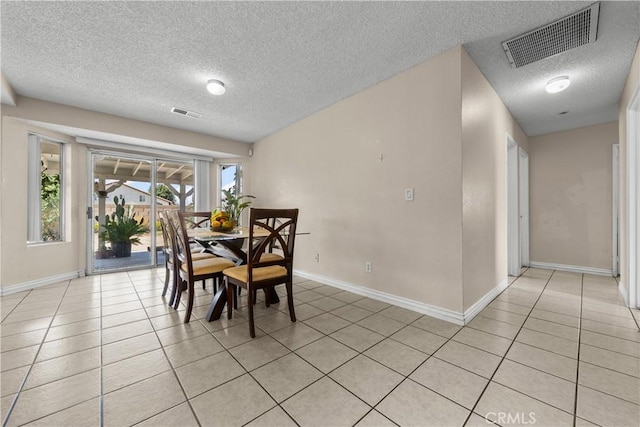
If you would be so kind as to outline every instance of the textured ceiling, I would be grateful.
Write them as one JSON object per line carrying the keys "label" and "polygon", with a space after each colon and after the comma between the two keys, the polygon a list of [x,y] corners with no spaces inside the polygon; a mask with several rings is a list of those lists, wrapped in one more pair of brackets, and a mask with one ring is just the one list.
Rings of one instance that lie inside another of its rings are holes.
{"label": "textured ceiling", "polygon": [[[617,106],[640,32],[640,2],[602,2],[598,42],[515,70],[509,66],[500,42],[588,6],[589,2],[92,2],[1,2],[1,69],[17,94],[246,142],[252,142],[374,84],[399,73],[458,44],[463,44],[528,135],[533,135],[616,119]],[[545,82],[556,75],[571,75],[572,85],[566,92],[552,96],[543,92]],[[205,83],[212,78],[223,80],[228,87],[225,96],[215,97],[206,92]],[[172,106],[204,114],[200,120],[169,113]]]}
{"label": "textured ceiling", "polygon": [[[603,122],[617,120],[618,105],[640,33],[640,2],[601,2],[598,36],[595,43],[582,46],[514,70],[504,59],[505,54],[500,43],[505,39],[503,34],[465,44],[466,49],[526,133],[531,136]],[[549,94],[544,91],[544,86],[550,79],[563,75],[570,76],[571,86],[562,93]]]}

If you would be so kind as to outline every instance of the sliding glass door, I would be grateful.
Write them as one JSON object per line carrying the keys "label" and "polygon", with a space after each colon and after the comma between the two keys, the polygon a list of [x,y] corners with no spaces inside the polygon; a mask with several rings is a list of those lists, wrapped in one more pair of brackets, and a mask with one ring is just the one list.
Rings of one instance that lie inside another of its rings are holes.
{"label": "sliding glass door", "polygon": [[[194,183],[194,163],[190,162],[171,160],[164,160],[156,159],[156,193],[155,212],[157,216],[163,211],[170,211],[174,210],[187,211],[194,211],[195,188]],[[164,265],[164,253],[162,249],[166,243],[163,240],[159,220],[156,223],[156,242],[157,240],[156,252],[157,256],[156,265]]]}
{"label": "sliding glass door", "polygon": [[192,209],[195,189],[193,181],[194,169],[193,162],[162,159],[110,152],[91,151],[91,196],[92,204],[87,210],[90,223],[89,242],[90,261],[89,272],[96,273],[149,267],[164,264],[163,239],[157,215],[162,210]]}

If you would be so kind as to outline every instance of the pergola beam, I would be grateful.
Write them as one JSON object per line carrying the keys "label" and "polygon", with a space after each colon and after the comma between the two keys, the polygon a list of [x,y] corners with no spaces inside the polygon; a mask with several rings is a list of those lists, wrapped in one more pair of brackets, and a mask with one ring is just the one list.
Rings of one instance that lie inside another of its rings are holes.
{"label": "pergola beam", "polygon": [[165,175],[165,179],[167,179],[174,175],[176,173],[183,169],[185,165],[181,165],[180,167],[174,170],[170,173]]}
{"label": "pergola beam", "polygon": [[135,176],[141,167],[143,163],[144,162],[139,162],[137,166],[135,168],[132,173],[132,176]]}
{"label": "pergola beam", "polygon": [[170,191],[172,194],[179,198],[180,196],[180,192],[177,190],[171,185],[166,185],[166,186]]}
{"label": "pergola beam", "polygon": [[[150,178],[148,172],[143,169],[139,170],[136,176],[133,176],[129,169],[121,168],[117,174],[113,174],[111,168],[101,167],[97,167],[94,171],[95,175],[99,175],[107,179],[130,181],[137,181],[150,182]],[[193,178],[186,180],[178,173],[168,179],[162,174],[158,174],[157,179],[158,183],[182,185],[180,184],[193,185]],[[183,172],[188,173],[187,171],[183,170]]]}

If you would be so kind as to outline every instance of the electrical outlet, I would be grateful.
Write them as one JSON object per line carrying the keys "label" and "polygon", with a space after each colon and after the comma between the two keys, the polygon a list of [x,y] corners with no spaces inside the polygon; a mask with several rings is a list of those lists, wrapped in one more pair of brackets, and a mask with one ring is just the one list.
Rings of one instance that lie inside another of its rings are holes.
{"label": "electrical outlet", "polygon": [[372,272],[372,263],[370,261],[366,261],[368,262],[365,262],[365,272],[369,273]]}
{"label": "electrical outlet", "polygon": [[409,189],[405,189],[405,201],[413,201],[414,199],[414,189],[412,188],[407,188]]}
{"label": "electrical outlet", "polygon": [[315,262],[319,262],[319,257],[320,259],[319,253],[316,253],[314,258],[315,260]]}

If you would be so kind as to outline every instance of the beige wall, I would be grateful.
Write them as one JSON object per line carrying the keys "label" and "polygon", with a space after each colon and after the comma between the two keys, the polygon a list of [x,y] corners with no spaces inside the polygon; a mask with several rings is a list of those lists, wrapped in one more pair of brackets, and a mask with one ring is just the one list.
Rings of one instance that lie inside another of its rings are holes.
{"label": "beige wall", "polygon": [[530,233],[531,237],[530,254],[531,261],[611,270],[612,264],[612,145],[618,142],[618,122],[610,122],[602,124],[538,136],[530,138]]}
{"label": "beige wall", "polygon": [[[636,51],[622,95],[619,104],[619,111],[618,126],[620,149],[620,186],[619,190],[620,210],[620,259],[619,263],[620,271],[620,282],[623,287],[623,292],[628,295],[628,275],[627,232],[627,217],[626,213],[627,207],[627,144],[631,141],[627,141],[627,121],[626,119],[627,109],[632,98],[640,85],[640,44],[638,44]],[[635,143],[640,147],[640,142],[636,141]]]}
{"label": "beige wall", "polygon": [[[465,51],[458,46],[397,76],[346,99],[256,143],[251,165],[253,176],[261,179],[251,183],[251,190],[262,206],[298,206],[301,210],[299,228],[312,233],[297,240],[296,269],[462,313],[507,278],[506,251],[506,133],[527,148],[527,139],[497,95]],[[404,202],[403,190],[415,188],[415,202]],[[373,273],[364,273],[364,261],[373,261]],[[320,254],[320,263],[313,261],[316,252]]]}
{"label": "beige wall", "polygon": [[82,201],[82,209],[78,208],[79,200],[86,200],[86,179],[81,178],[86,172],[85,158],[84,147],[71,143],[66,145],[64,166],[69,174],[65,176],[64,191],[67,196],[64,207],[67,213],[65,220],[65,242],[27,245],[27,184],[28,132],[33,131],[60,140],[72,142],[69,137],[36,127],[9,117],[3,117],[2,138],[2,163],[1,172],[3,205],[0,217],[2,257],[0,261],[1,284],[3,288],[16,284],[33,281],[45,277],[69,273],[84,269],[85,256],[84,247],[76,243],[83,240],[86,232],[83,227],[85,223],[82,219],[85,205]]}
{"label": "beige wall", "polygon": [[464,310],[466,310],[494,288],[507,279],[507,144],[506,135],[509,134],[524,151],[528,151],[528,139],[497,94],[464,49],[462,49],[462,151],[463,255]]}
{"label": "beige wall", "polygon": [[[251,164],[253,180],[247,183],[259,206],[299,207],[300,211],[299,229],[312,234],[298,237],[296,244],[296,269],[460,312],[462,308],[461,173],[461,129],[460,46],[335,104],[256,143]],[[403,201],[405,188],[414,188],[414,202]],[[372,261],[373,272],[364,273],[365,261]],[[320,263],[313,261],[316,253],[320,253]]]}
{"label": "beige wall", "polygon": [[2,115],[17,117],[30,121],[48,123],[81,129],[88,129],[94,131],[163,143],[178,145],[215,152],[219,152],[233,155],[246,156],[250,145],[231,140],[178,129],[121,117],[25,97],[19,97],[17,107],[2,105]]}
{"label": "beige wall", "polygon": [[[132,137],[241,156],[249,150],[247,144],[100,113],[28,98],[19,97],[17,107],[2,105],[2,124],[0,144],[0,171],[2,204],[0,210],[0,284],[4,291],[11,287],[57,275],[62,275],[86,270],[86,221],[85,211],[87,204],[87,149],[85,145],[74,142],[73,138],[34,125],[31,121],[35,121]],[[68,141],[66,163],[68,176],[65,185],[66,197],[66,241],[61,243],[27,245],[27,140],[29,131]],[[216,183],[216,167],[211,167],[212,186]],[[215,193],[212,188],[212,201]]]}

